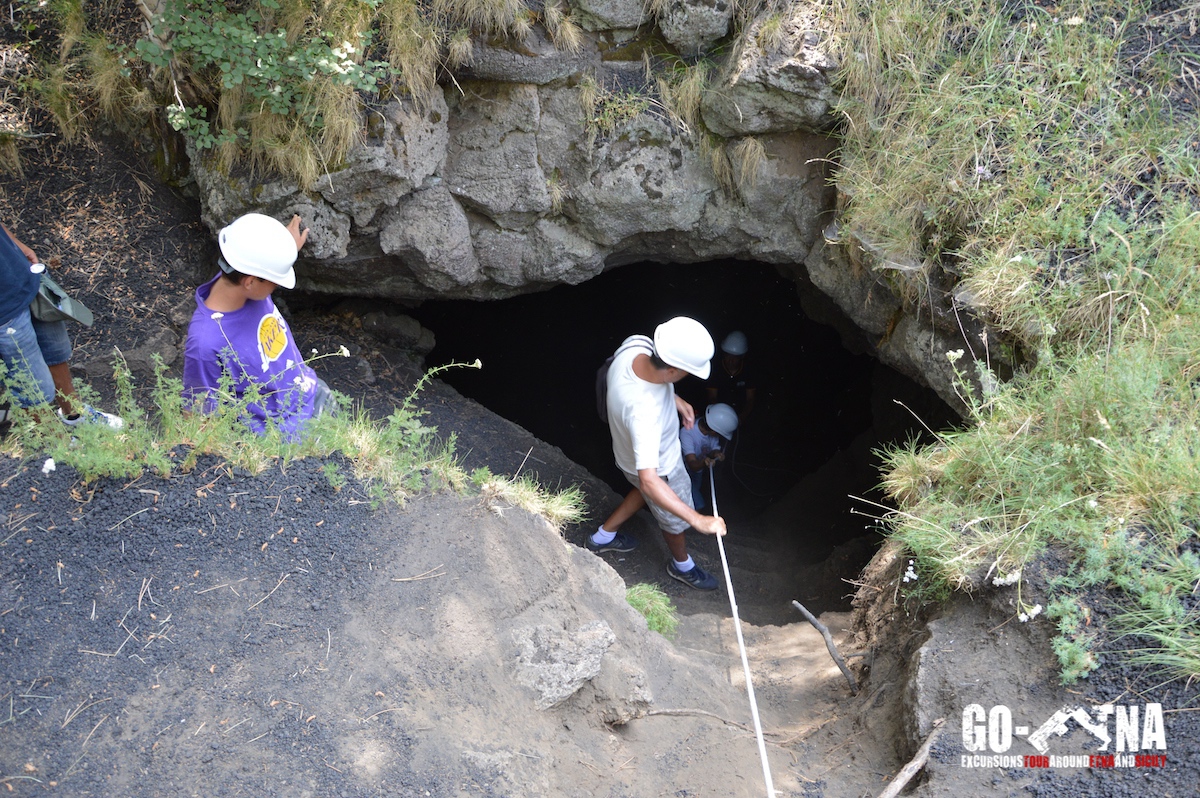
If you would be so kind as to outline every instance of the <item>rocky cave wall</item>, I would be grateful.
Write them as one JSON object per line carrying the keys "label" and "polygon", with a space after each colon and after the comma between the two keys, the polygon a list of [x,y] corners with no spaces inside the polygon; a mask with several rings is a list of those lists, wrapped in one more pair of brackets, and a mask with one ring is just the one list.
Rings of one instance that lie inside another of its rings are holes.
{"label": "rocky cave wall", "polygon": [[[736,37],[731,0],[671,0],[656,21],[643,0],[571,0],[572,10],[585,29],[585,45],[577,54],[557,50],[540,26],[524,42],[475,41],[472,63],[443,79],[441,94],[423,108],[402,97],[364,108],[364,139],[343,164],[306,190],[289,181],[226,174],[201,153],[190,152],[205,222],[215,230],[251,209],[284,219],[298,212],[312,231],[298,270],[300,289],[327,294],[377,297],[405,301],[439,298],[496,299],[587,280],[609,268],[644,261],[688,263],[729,258],[773,263],[796,279],[811,316],[837,326],[852,350],[870,353],[961,407],[944,352],[963,346],[961,319],[913,312],[891,291],[859,241],[837,241],[832,159],[836,146],[833,79],[837,66],[816,8],[800,1],[787,6],[780,38],[757,35],[772,12],[769,7]],[[642,54],[670,46],[686,61],[705,56],[718,61],[717,79],[701,100],[702,130],[691,129],[655,101]],[[579,84],[591,78],[603,91],[641,90],[650,100],[647,110],[605,134],[585,115]],[[732,179],[718,180],[712,165],[715,147],[730,153],[747,136],[761,143],[765,157],[749,175],[735,157],[728,160]]]}

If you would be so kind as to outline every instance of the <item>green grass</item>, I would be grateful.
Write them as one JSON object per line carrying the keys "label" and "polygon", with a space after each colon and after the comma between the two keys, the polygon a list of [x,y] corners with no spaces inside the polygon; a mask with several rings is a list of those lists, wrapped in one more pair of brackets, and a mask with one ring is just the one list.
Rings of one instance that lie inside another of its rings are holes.
{"label": "green grass", "polygon": [[[1200,349],[1200,191],[1193,115],[1181,115],[1167,96],[1183,72],[1166,52],[1144,60],[1126,40],[1145,31],[1147,3],[1060,3],[1052,14],[1029,2],[1021,19],[1010,18],[998,3],[846,0],[837,7],[845,129],[838,182],[847,200],[842,222],[850,237],[922,266],[912,272],[873,266],[897,294],[916,304],[925,295],[932,270],[957,276],[956,294],[990,325],[993,337],[964,342],[965,353],[946,353],[961,371],[959,396],[969,411],[965,426],[930,445],[907,444],[887,452],[883,487],[900,508],[888,517],[894,535],[910,549],[922,574],[947,589],[980,591],[1005,574],[1020,573],[1021,608],[1039,596],[1059,631],[1054,643],[1066,682],[1082,677],[1101,663],[1093,649],[1135,629],[1153,644],[1130,655],[1185,678],[1200,674],[1194,645],[1198,620],[1184,599],[1199,579],[1175,578],[1200,526],[1200,444],[1196,356]],[[1108,627],[1092,623],[1090,601],[1116,601],[1116,618]],[[1002,355],[1017,366],[1015,377],[1002,385],[988,366]]]}
{"label": "green grass", "polygon": [[[428,371],[404,402],[388,417],[378,420],[337,394],[337,410],[309,421],[299,439],[289,440],[271,428],[263,435],[253,434],[241,420],[258,396],[253,391],[236,400],[224,379],[219,400],[212,413],[188,412],[183,403],[181,383],[158,362],[151,397],[154,409],[148,412],[135,401],[133,380],[127,367],[119,358],[114,364],[116,394],[114,411],[126,421],[119,432],[102,425],[65,426],[49,407],[21,408],[13,401],[12,391],[19,381],[0,368],[0,403],[11,402],[12,427],[0,444],[0,454],[23,461],[46,457],[76,469],[86,483],[105,477],[133,477],[148,471],[164,476],[193,469],[202,454],[217,457],[231,469],[238,468],[255,474],[297,458],[340,457],[353,477],[364,484],[375,501],[402,503],[416,494],[439,490],[465,491],[472,482],[456,461],[453,434],[442,440],[422,420],[423,412],[415,405],[418,392],[430,378],[449,368],[469,364],[451,364]],[[549,490],[530,477],[491,477],[475,485],[487,499],[499,498],[545,518],[556,529],[579,520],[584,511],[580,489]],[[348,478],[337,461],[324,464],[324,474],[335,491],[345,486]],[[76,387],[83,401],[101,404],[85,384]]]}
{"label": "green grass", "polygon": [[678,622],[676,610],[667,594],[655,585],[647,583],[637,583],[626,590],[626,601],[645,618],[650,629],[668,638],[674,637]]}

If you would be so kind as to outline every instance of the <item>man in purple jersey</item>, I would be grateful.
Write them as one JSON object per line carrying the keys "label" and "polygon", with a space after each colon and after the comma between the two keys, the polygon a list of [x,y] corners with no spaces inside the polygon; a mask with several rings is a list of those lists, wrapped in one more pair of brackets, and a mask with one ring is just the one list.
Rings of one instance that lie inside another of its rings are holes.
{"label": "man in purple jersey", "polygon": [[194,409],[209,412],[218,404],[222,375],[228,375],[235,400],[242,400],[253,385],[258,397],[246,407],[245,423],[261,435],[271,426],[293,438],[307,420],[321,413],[331,396],[330,388],[305,364],[289,328],[270,296],[279,285],[291,290],[295,284],[294,262],[309,233],[296,215],[287,226],[270,217],[253,213],[244,215],[219,232],[219,273],[196,290],[196,309],[189,325],[183,377],[185,400]]}

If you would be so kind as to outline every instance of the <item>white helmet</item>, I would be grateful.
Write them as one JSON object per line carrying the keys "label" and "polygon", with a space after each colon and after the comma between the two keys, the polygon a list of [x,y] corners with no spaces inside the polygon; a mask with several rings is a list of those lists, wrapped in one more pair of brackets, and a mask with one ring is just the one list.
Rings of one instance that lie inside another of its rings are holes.
{"label": "white helmet", "polygon": [[711,337],[703,325],[694,319],[679,316],[658,325],[654,334],[654,350],[658,357],[669,365],[683,370],[702,379],[707,379],[710,372],[710,362],[714,354],[715,347]]}
{"label": "white helmet", "polygon": [[721,344],[721,350],[725,353],[734,356],[742,356],[746,354],[748,350],[748,341],[746,335],[740,331],[733,331],[724,338]]}
{"label": "white helmet", "polygon": [[727,440],[731,440],[732,435],[738,427],[738,418],[736,413],[730,405],[722,403],[716,403],[708,406],[705,412],[705,423],[712,430]]}
{"label": "white helmet", "polygon": [[250,213],[240,217],[219,232],[218,239],[222,256],[230,268],[243,274],[259,277],[289,289],[295,287],[295,274],[293,266],[297,258],[296,241],[285,225],[271,217],[256,213]]}

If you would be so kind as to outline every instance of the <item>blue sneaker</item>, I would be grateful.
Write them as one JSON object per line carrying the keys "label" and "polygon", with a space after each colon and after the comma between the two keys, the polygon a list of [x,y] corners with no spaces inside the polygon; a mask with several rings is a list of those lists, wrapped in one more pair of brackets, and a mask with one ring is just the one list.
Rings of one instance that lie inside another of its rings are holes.
{"label": "blue sneaker", "polygon": [[717,580],[710,574],[705,571],[696,563],[691,570],[684,572],[680,571],[670,559],[667,564],[667,574],[673,578],[695,589],[708,591],[715,590],[718,585]]}
{"label": "blue sneaker", "polygon": [[628,552],[634,550],[637,546],[637,540],[618,531],[613,540],[606,544],[597,544],[593,543],[590,533],[585,540],[585,545],[587,549],[595,553],[599,553],[611,551],[616,552]]}

